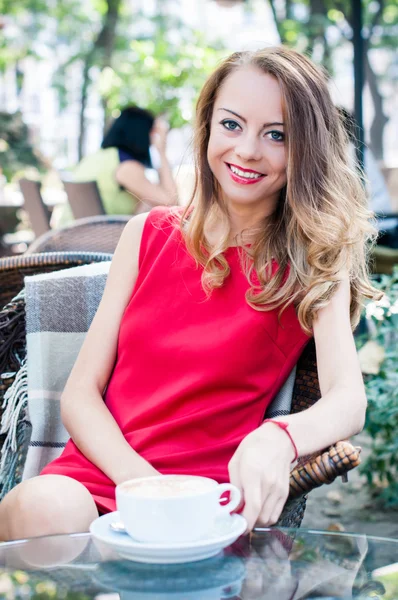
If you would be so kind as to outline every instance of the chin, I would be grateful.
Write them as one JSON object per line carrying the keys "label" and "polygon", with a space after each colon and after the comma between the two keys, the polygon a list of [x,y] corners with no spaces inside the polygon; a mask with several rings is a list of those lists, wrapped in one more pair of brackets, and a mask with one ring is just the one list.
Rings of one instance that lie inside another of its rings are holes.
{"label": "chin", "polygon": [[224,194],[227,202],[232,202],[237,204],[241,204],[245,205],[250,204],[256,204],[261,203],[264,199],[264,194],[258,195],[251,194],[250,191],[244,190],[238,192],[235,190],[229,190],[224,188]]}

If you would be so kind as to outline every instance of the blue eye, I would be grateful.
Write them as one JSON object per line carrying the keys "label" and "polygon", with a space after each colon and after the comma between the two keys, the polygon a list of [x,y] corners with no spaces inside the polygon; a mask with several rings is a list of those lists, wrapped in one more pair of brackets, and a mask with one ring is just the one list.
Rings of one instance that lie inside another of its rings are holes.
{"label": "blue eye", "polygon": [[226,119],[220,122],[228,131],[234,131],[239,128],[240,128],[240,125],[235,121],[230,119]]}
{"label": "blue eye", "polygon": [[284,141],[285,137],[284,133],[279,131],[274,130],[270,132],[269,131],[267,135],[270,135],[272,140],[275,141],[280,142]]}

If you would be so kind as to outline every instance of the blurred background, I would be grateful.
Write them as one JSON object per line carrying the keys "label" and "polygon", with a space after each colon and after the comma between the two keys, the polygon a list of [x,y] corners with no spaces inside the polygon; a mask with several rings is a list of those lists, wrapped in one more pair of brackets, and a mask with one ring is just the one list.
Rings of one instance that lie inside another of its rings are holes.
{"label": "blurred background", "polygon": [[[170,125],[167,143],[167,155],[178,184],[180,203],[185,203],[191,191],[190,148],[191,127],[196,97],[206,77],[219,60],[234,50],[253,49],[282,42],[307,54],[330,72],[330,88],[335,102],[352,113],[358,106],[358,93],[355,101],[354,52],[357,0],[184,0],[0,0],[0,215],[2,236],[32,230],[18,181],[22,177],[40,181],[42,198],[50,210],[68,200],[61,182],[81,159],[98,150],[107,127],[126,105],[136,104],[166,117]],[[356,84],[361,88],[363,136],[372,158],[370,168],[377,171],[383,202],[375,208],[383,213],[398,211],[397,173],[398,161],[398,0],[361,0],[361,15],[359,68],[364,80]],[[18,238],[5,237],[14,252],[23,249],[35,233],[25,233]],[[156,151],[152,156],[156,166]]]}
{"label": "blurred background", "polygon": [[[77,165],[97,155],[104,137],[127,105],[137,105],[163,117],[170,127],[161,144],[152,145],[146,170],[148,181],[159,181],[161,166],[169,168],[168,189],[175,180],[180,205],[189,201],[192,187],[191,127],[197,94],[215,65],[232,51],[257,48],[282,43],[305,53],[328,70],[330,90],[336,105],[345,110],[348,120],[355,114],[352,131],[352,157],[364,165],[369,205],[375,212],[380,236],[371,256],[374,280],[384,294],[382,301],[367,305],[356,336],[369,404],[364,436],[359,443],[364,447],[362,476],[341,497],[341,521],[351,531],[372,531],[380,535],[394,535],[397,525],[398,489],[398,217],[398,0],[0,0],[0,257],[0,290],[3,306],[19,292],[26,274],[104,259],[98,252],[113,252],[123,227],[132,214],[109,214],[96,181],[76,180]],[[324,498],[324,504],[312,494],[318,511],[311,526],[326,526],[319,511],[328,516],[338,500]],[[64,226],[59,215],[71,207],[70,222]],[[123,194],[115,179],[111,193],[119,197]],[[51,259],[47,252],[63,251]]]}

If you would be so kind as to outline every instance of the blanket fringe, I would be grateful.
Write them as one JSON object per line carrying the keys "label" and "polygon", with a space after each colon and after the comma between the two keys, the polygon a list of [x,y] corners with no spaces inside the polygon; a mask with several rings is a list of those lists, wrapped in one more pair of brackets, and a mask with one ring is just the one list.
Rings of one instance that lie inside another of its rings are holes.
{"label": "blanket fringe", "polygon": [[26,359],[24,359],[13,383],[5,394],[3,402],[3,411],[0,434],[7,434],[1,451],[0,470],[0,482],[3,478],[3,474],[10,454],[13,453],[15,454],[18,448],[18,425],[20,421],[21,411],[27,408],[28,389],[27,376],[27,368]]}

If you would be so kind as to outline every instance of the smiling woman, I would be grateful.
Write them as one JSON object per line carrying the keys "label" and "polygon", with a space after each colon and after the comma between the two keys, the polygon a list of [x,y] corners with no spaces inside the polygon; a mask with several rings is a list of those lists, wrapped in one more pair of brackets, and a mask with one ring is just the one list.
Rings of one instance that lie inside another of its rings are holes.
{"label": "smiling woman", "polygon": [[[232,243],[250,243],[251,264],[259,282],[247,294],[248,301],[259,310],[272,310],[292,303],[297,306],[299,320],[303,328],[310,334],[318,309],[327,303],[339,285],[342,272],[357,274],[350,277],[350,316],[353,327],[358,322],[362,297],[374,295],[367,273],[366,251],[375,234],[362,185],[348,158],[347,137],[328,90],[326,75],[302,54],[281,47],[232,54],[207,81],[198,100],[196,120],[197,176],[194,202],[187,207],[186,215],[190,215],[184,226],[187,246],[204,269],[201,282],[210,290],[222,284],[230,269],[222,253]],[[279,265],[278,272],[270,278],[272,259]]]}
{"label": "smiling woman", "polygon": [[[284,133],[281,90],[277,80],[272,75],[262,73],[258,68],[251,67],[234,71],[222,85],[215,102],[211,123],[211,128],[207,155],[210,168],[222,188],[222,200],[238,233],[242,218],[246,220],[245,227],[251,227],[274,212],[279,199],[280,191],[286,183],[286,172],[287,162]],[[248,184],[252,186],[250,190],[244,189]],[[239,217],[233,217],[237,212]]]}
{"label": "smiling woman", "polygon": [[[167,474],[208,476],[221,484],[230,481],[242,491],[248,528],[277,523],[288,494],[291,463],[298,457],[316,452],[356,433],[363,427],[366,400],[352,333],[358,318],[362,298],[377,295],[368,280],[365,248],[373,235],[361,182],[350,167],[343,128],[329,94],[325,76],[305,57],[283,47],[234,54],[223,62],[205,84],[198,101],[195,127],[196,187],[190,204],[184,211],[163,207],[133,218],[126,226],[114,255],[105,292],[61,399],[62,418],[71,437],[61,456],[45,467],[38,478],[23,482],[9,493],[0,506],[0,536],[11,538],[86,529],[98,512],[115,511],[115,485],[127,480]],[[315,340],[322,398],[310,408],[277,420],[263,419],[268,407],[284,384],[312,334]]]}

